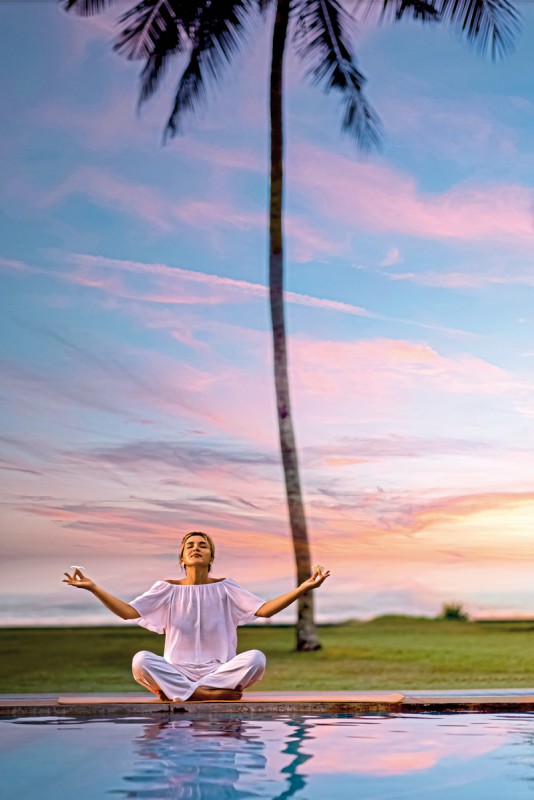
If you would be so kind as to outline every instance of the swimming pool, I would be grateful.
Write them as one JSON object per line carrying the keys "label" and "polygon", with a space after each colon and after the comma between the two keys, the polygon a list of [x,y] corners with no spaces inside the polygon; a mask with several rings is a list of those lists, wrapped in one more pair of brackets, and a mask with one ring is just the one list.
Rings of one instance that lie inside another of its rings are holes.
{"label": "swimming pool", "polygon": [[422,798],[437,800],[532,798],[534,785],[534,714],[521,714],[479,714],[264,716],[247,715],[239,719],[232,715],[185,717],[174,713],[156,721],[152,718],[26,718],[0,720],[0,771],[3,800],[71,800],[96,800],[100,798],[132,798],[208,800],[244,800],[248,798],[295,798],[301,800]]}

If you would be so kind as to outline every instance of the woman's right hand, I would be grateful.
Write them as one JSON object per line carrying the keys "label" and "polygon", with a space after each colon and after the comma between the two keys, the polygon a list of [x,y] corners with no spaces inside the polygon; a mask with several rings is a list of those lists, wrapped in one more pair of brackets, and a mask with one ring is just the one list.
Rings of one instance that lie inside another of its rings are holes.
{"label": "woman's right hand", "polygon": [[79,568],[75,568],[71,576],[67,571],[63,574],[67,577],[61,582],[65,582],[69,585],[88,590],[92,590],[95,588],[96,584],[91,580],[83,574]]}

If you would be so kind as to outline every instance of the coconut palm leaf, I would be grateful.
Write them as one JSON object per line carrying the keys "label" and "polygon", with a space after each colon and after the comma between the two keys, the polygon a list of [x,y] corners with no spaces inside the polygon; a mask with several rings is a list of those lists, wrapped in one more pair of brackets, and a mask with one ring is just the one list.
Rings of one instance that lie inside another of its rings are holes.
{"label": "coconut palm leaf", "polygon": [[521,17],[519,13],[508,0],[438,0],[438,9],[442,21],[458,25],[469,43],[473,45],[480,53],[485,53],[489,50],[492,58],[501,57],[513,49],[514,40],[520,28]]}
{"label": "coconut palm leaf", "polygon": [[172,110],[166,125],[164,139],[173,136],[181,130],[182,117],[185,113],[194,111],[206,98],[206,87],[208,80],[218,85],[225,68],[231,61],[248,32],[245,23],[252,12],[257,10],[257,0],[219,0],[212,2],[207,1],[197,11],[195,28],[189,31],[192,48],[188,62],[179,81]]}
{"label": "coconut palm leaf", "polygon": [[392,17],[399,21],[405,14],[422,21],[438,21],[458,27],[468,40],[480,53],[484,54],[489,50],[492,58],[503,56],[512,49],[515,37],[519,31],[521,16],[509,0],[438,0],[428,3],[421,0],[382,0],[381,19]]}
{"label": "coconut palm leaf", "polygon": [[66,11],[74,10],[78,14],[81,16],[91,16],[101,12],[113,4],[114,0],[59,0]]}
{"label": "coconut palm leaf", "polygon": [[146,58],[146,63],[142,72],[139,94],[139,106],[149,99],[157,89],[169,60],[174,56],[182,53],[190,47],[189,32],[194,25],[197,12],[196,6],[188,0],[143,0],[120,17],[119,22],[123,27],[114,46],[115,50],[126,56],[130,60]]}
{"label": "coconut palm leaf", "polygon": [[342,129],[350,134],[361,148],[378,147],[380,142],[380,121],[365,97],[363,90],[366,79],[358,69],[350,47],[349,32],[354,26],[354,21],[350,14],[342,7],[340,0],[298,0],[294,8],[296,20],[293,38],[299,55],[305,62],[309,62],[308,74],[314,84],[322,85],[326,93],[335,88],[340,92],[343,106]]}
{"label": "coconut palm leaf", "polygon": [[131,60],[150,57],[158,52],[162,54],[168,50],[175,51],[177,47],[182,46],[195,15],[196,8],[186,0],[143,0],[119,18],[119,24],[125,25],[120,33],[114,48]]}
{"label": "coconut palm leaf", "polygon": [[397,21],[407,17],[418,21],[425,22],[439,21],[439,13],[434,3],[421,0],[383,0],[380,15],[380,20],[382,21],[392,17]]}
{"label": "coconut palm leaf", "polygon": [[269,7],[275,4],[276,0],[257,0],[258,4],[258,8],[259,10],[262,15],[266,13]]}

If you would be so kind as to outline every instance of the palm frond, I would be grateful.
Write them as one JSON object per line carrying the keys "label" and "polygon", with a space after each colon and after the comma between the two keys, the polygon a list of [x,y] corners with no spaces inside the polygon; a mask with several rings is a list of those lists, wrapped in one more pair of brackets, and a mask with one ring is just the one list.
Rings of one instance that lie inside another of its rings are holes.
{"label": "palm frond", "polygon": [[206,99],[206,85],[209,80],[219,84],[225,68],[231,61],[247,33],[245,22],[250,14],[257,9],[255,0],[205,0],[200,9],[193,29],[188,33],[192,44],[189,60],[178,83],[173,107],[165,128],[164,140],[180,132],[183,115],[194,110]]}
{"label": "palm frond", "polygon": [[427,2],[424,0],[382,0],[382,7],[380,13],[380,22],[392,17],[396,22],[407,17],[418,21],[425,22],[439,21],[439,13],[433,1]]}
{"label": "palm frond", "polygon": [[269,7],[275,4],[276,0],[257,0],[258,4],[258,8],[261,14],[264,15],[267,11]]}
{"label": "palm frond", "polygon": [[60,3],[66,11],[74,11],[81,16],[91,16],[100,13],[112,4],[115,0],[59,0]]}
{"label": "palm frond", "polygon": [[438,9],[442,21],[458,25],[470,44],[473,44],[478,51],[484,54],[489,50],[492,58],[504,56],[513,48],[515,40],[520,28],[521,16],[509,0],[438,0]]}
{"label": "palm frond", "polygon": [[148,59],[141,73],[139,93],[138,97],[137,110],[140,111],[142,105],[148,101],[157,90],[163,77],[168,62],[172,54],[168,51],[163,54],[155,54]]}
{"label": "palm frond", "polygon": [[322,85],[327,93],[333,88],[340,93],[343,107],[342,122],[342,130],[350,134],[362,149],[379,147],[381,138],[381,125],[378,117],[365,97],[363,89],[366,79],[358,69],[350,47],[348,36],[354,24],[353,18],[343,8],[340,0],[299,0],[292,11],[296,18],[294,37],[297,52],[304,61],[310,63],[308,73],[314,84]]}
{"label": "palm frond", "polygon": [[121,16],[119,22],[123,27],[114,46],[115,50],[131,60],[146,58],[146,63],[142,72],[138,103],[138,107],[148,100],[157,89],[169,61],[174,56],[183,52],[189,45],[188,32],[195,19],[197,10],[195,4],[187,0],[143,0]]}
{"label": "palm frond", "polygon": [[162,54],[168,50],[175,51],[187,36],[187,31],[195,18],[196,6],[187,0],[143,0],[119,18],[119,24],[124,25],[113,48],[131,60],[145,58],[149,58],[157,53]]}

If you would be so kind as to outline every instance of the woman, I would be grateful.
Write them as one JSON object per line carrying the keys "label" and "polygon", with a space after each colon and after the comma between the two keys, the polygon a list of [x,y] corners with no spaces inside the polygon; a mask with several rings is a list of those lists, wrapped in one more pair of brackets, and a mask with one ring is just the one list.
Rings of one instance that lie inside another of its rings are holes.
{"label": "woman", "polygon": [[140,651],[133,658],[132,668],[134,679],[164,701],[179,701],[240,700],[243,689],[262,679],[265,668],[265,655],[256,649],[236,655],[237,641],[236,628],[258,617],[270,617],[287,607],[305,593],[321,585],[330,573],[321,566],[314,567],[312,576],[294,590],[266,602],[244,589],[230,578],[216,579],[209,577],[215,554],[214,542],[205,532],[190,532],[182,539],[179,564],[185,569],[186,577],[180,580],[157,581],[149,590],[128,604],[106,592],[83,574],[78,566],[64,580],[68,585],[89,590],[110,610],[123,619],[135,619],[139,625],[166,636],[163,658],[148,651]]}

